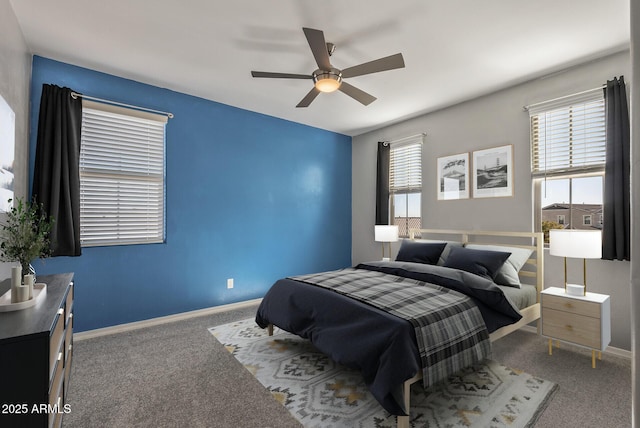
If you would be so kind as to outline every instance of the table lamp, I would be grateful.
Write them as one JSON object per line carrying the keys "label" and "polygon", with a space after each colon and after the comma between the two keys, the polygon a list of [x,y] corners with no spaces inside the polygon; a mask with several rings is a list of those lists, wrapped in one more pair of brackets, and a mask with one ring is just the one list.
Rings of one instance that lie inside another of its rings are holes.
{"label": "table lamp", "polygon": [[[391,242],[395,242],[398,241],[399,235],[398,225],[375,225],[375,242],[382,242],[382,261],[389,261],[391,254]],[[389,257],[385,257],[385,247],[384,243],[388,243],[389,253]]]}
{"label": "table lamp", "polygon": [[[572,295],[586,295],[587,290],[586,273],[586,259],[600,259],[602,256],[602,234],[600,230],[559,229],[553,229],[549,231],[549,251],[550,255],[564,257],[565,293]],[[583,277],[584,285],[567,284],[567,257],[572,258],[583,258]]]}

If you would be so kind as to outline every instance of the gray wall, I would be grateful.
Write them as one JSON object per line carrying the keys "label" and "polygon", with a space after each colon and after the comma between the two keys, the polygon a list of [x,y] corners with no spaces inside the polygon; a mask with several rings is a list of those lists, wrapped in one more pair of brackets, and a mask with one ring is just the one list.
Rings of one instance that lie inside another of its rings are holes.
{"label": "gray wall", "polygon": [[[380,258],[380,244],[374,243],[373,234],[375,215],[375,177],[377,141],[395,139],[423,132],[427,133],[423,150],[422,227],[494,230],[532,230],[533,219],[530,162],[529,117],[523,106],[600,86],[613,77],[623,75],[629,80],[630,68],[630,52],[624,51],[504,90],[355,137],[353,141],[353,214],[352,260],[354,264]],[[435,161],[438,157],[488,148],[507,144],[513,144],[515,175],[514,197],[437,201]],[[611,295],[612,313],[612,346],[630,350],[629,262],[590,261],[587,274],[589,290]],[[546,255],[545,286],[561,285],[563,281],[562,259]],[[581,265],[569,263],[569,273],[581,277]]]}
{"label": "gray wall", "polygon": [[[26,197],[28,189],[27,170],[28,152],[29,91],[31,71],[31,57],[9,0],[0,0],[0,93],[16,114],[15,185],[15,196]],[[0,279],[10,277],[10,271],[8,263],[0,263]]]}

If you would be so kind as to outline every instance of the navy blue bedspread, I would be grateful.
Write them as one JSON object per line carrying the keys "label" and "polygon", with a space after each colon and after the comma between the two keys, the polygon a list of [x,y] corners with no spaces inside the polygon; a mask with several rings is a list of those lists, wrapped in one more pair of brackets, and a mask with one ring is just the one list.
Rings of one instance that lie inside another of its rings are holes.
{"label": "navy blue bedspread", "polygon": [[[271,324],[310,340],[318,350],[341,364],[359,370],[373,395],[387,411],[395,415],[405,415],[402,391],[403,383],[417,374],[421,369],[414,329],[410,322],[385,312],[372,306],[329,290],[289,279],[281,279],[276,282],[266,294],[256,313],[256,323],[263,328]],[[521,317],[518,311],[497,286],[489,281],[472,274],[444,267],[402,262],[371,262],[358,265],[359,269],[373,270],[428,282],[462,292],[472,298],[479,307],[490,332],[502,326],[518,321]]]}

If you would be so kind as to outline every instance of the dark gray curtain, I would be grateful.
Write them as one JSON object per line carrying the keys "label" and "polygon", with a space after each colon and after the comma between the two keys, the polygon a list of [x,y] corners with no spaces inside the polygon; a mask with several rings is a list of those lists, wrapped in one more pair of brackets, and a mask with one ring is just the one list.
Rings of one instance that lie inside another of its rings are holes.
{"label": "dark gray curtain", "polygon": [[390,146],[388,142],[379,142],[377,150],[377,169],[376,192],[376,225],[389,225],[389,176],[390,154]]}
{"label": "dark gray curtain", "polygon": [[623,76],[608,81],[605,89],[606,145],[605,183],[603,213],[603,259],[612,260],[630,260],[630,128],[625,85]]}
{"label": "dark gray curtain", "polygon": [[37,202],[43,204],[44,211],[55,219],[50,237],[53,256],[77,256],[81,255],[80,238],[80,219],[79,194],[80,190],[79,169],[80,142],[82,113],[82,104],[80,99],[71,98],[71,89],[59,87],[55,85],[43,84],[40,107],[32,195]]}

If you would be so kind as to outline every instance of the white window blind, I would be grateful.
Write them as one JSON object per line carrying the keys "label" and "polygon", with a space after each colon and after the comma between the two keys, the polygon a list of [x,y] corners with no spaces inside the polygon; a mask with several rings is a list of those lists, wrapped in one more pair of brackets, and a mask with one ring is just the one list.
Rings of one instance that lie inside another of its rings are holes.
{"label": "white window blind", "polygon": [[534,177],[581,173],[600,171],[604,169],[606,145],[605,128],[605,105],[601,91],[594,91],[587,95],[582,95],[569,99],[563,98],[562,103],[554,102],[537,104],[535,109],[530,109],[532,163],[532,173]]}
{"label": "white window blind", "polygon": [[165,128],[167,117],[83,100],[80,164],[80,233],[82,246],[117,245],[164,242],[165,151]]}
{"label": "white window blind", "polygon": [[390,182],[390,194],[401,193],[422,192],[422,141],[415,141],[396,145],[392,144],[390,152],[390,170],[389,174]]}

